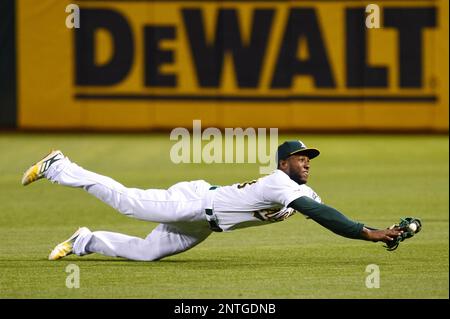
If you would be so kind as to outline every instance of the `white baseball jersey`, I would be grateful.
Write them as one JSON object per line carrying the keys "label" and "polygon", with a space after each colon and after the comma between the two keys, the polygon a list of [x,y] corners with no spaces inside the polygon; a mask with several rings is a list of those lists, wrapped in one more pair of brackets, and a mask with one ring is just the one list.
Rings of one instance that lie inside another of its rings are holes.
{"label": "white baseball jersey", "polygon": [[74,244],[73,252],[78,255],[98,253],[108,256],[119,256],[134,260],[156,260],[188,250],[206,239],[212,232],[207,211],[214,210],[212,215],[220,228],[225,231],[283,220],[294,214],[295,210],[286,206],[300,196],[307,196],[321,203],[321,200],[311,188],[305,185],[299,185],[290,179],[286,173],[276,169],[272,174],[251,182],[220,187],[210,191],[211,185],[203,180],[177,183],[166,190],[128,188],[108,177],[84,169],[65,157],[51,165],[46,174],[46,178],[52,182],[71,187],[82,188],[123,214],[138,219],[161,223],[145,239],[118,233],[101,231],[87,232],[77,238]]}
{"label": "white baseball jersey", "polygon": [[297,211],[292,208],[286,206],[301,196],[307,196],[320,203],[322,202],[319,196],[307,185],[300,185],[293,181],[287,174],[282,171],[277,169],[271,174],[253,181],[240,184],[235,184],[228,186],[223,186],[214,190],[213,203],[213,208],[214,212],[217,217],[219,226],[225,231],[246,227],[260,225],[270,222],[281,221],[291,216]]}

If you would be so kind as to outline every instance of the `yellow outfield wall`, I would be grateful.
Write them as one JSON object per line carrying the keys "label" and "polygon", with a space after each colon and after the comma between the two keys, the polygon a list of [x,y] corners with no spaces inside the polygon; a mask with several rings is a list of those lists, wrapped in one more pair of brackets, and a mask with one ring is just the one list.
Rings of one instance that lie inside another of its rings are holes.
{"label": "yellow outfield wall", "polygon": [[[347,1],[107,1],[18,0],[17,5],[18,127],[26,129],[168,129],[179,126],[190,127],[193,119],[202,119],[202,126],[229,127],[276,127],[280,129],[331,130],[403,130],[448,131],[448,0],[421,1],[375,1],[379,8],[380,28],[367,28],[366,18],[376,17],[376,11],[365,12],[367,2]],[[74,23],[77,11],[65,9],[71,2],[79,6],[80,28],[68,28],[65,22]]]}

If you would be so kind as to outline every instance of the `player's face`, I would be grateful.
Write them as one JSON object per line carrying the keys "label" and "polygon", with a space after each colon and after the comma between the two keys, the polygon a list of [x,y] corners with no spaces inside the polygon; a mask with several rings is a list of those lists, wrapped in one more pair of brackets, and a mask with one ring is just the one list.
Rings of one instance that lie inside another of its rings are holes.
{"label": "player's face", "polygon": [[309,156],[301,155],[297,155],[295,154],[291,156],[286,160],[286,167],[284,171],[287,173],[290,178],[299,184],[306,184],[309,176],[310,162]]}

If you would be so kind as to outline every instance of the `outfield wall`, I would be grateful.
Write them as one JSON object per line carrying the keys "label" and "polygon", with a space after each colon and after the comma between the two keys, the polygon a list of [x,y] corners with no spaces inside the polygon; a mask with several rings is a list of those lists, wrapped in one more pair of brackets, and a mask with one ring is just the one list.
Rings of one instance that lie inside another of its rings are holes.
{"label": "outfield wall", "polygon": [[[406,1],[386,0],[374,2],[380,7],[381,28],[366,28],[365,2],[347,1],[113,1],[87,0],[70,1],[56,0],[2,0],[2,10],[0,27],[1,43],[0,126],[24,129],[72,129],[127,130],[170,129],[177,126],[192,127],[192,119],[202,119],[202,126],[229,127],[273,127],[303,130],[448,131],[448,0]],[[64,10],[72,2],[80,7],[80,28],[66,28],[66,20],[69,14]]]}

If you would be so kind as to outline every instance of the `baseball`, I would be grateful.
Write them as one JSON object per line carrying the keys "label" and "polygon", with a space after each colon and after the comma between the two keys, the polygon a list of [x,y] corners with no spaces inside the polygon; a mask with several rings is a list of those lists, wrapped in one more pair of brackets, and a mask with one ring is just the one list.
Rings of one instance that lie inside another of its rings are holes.
{"label": "baseball", "polygon": [[412,223],[409,225],[409,229],[414,232],[416,232],[417,228],[417,227],[416,223]]}

